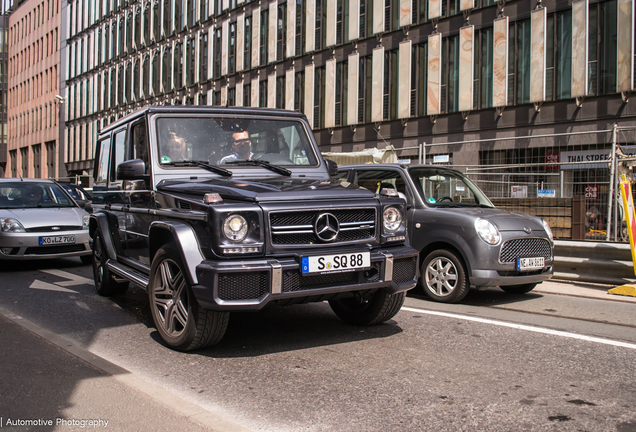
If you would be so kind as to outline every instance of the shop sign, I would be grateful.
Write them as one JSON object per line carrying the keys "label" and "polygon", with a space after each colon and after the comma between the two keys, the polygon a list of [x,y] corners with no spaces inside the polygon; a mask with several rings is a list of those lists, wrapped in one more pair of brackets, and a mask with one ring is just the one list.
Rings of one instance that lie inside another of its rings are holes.
{"label": "shop sign", "polygon": [[538,192],[537,193],[539,198],[556,198],[556,190],[538,190]]}
{"label": "shop sign", "polygon": [[585,188],[585,195],[586,199],[597,199],[600,191],[599,188],[599,185],[587,185]]}
{"label": "shop sign", "polygon": [[[545,163],[547,164],[552,163],[556,163],[560,162],[560,153],[558,152],[546,152],[545,155]],[[556,165],[546,165],[545,169],[548,170],[557,170],[559,169],[559,165],[554,164]]]}
{"label": "shop sign", "polygon": [[[560,162],[563,163],[560,167],[562,169],[577,169],[600,168],[609,168],[612,150],[609,147],[608,149],[592,150],[570,151],[560,152]],[[636,146],[620,146],[626,155],[632,156],[636,156]],[[580,164],[572,165],[566,165],[567,162],[577,162]],[[590,162],[590,164],[582,163],[580,162]]]}
{"label": "shop sign", "polygon": [[514,198],[526,198],[528,197],[527,192],[527,186],[523,185],[514,185],[512,186],[511,187],[511,197]]}

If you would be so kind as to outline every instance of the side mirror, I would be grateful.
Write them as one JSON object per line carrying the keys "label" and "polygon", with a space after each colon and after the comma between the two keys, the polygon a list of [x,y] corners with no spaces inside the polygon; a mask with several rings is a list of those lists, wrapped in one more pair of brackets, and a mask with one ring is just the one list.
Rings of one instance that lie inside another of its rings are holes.
{"label": "side mirror", "polygon": [[117,180],[138,180],[146,178],[146,166],[144,161],[140,159],[134,159],[123,162],[117,166],[117,171],[116,176]]}
{"label": "side mirror", "polygon": [[330,177],[334,176],[338,174],[338,168],[337,163],[332,160],[328,159],[325,159],[326,166]]}

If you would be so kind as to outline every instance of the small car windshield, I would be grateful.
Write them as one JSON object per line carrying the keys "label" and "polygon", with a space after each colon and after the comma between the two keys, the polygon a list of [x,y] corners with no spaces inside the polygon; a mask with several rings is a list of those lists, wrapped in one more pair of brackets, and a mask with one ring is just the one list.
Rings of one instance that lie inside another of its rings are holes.
{"label": "small car windshield", "polygon": [[409,170],[410,176],[417,187],[419,193],[428,205],[434,207],[460,207],[471,206],[494,207],[494,206],[482,191],[466,177],[457,171],[442,168],[422,167],[414,167]]}
{"label": "small car windshield", "polygon": [[0,183],[0,208],[5,209],[31,208],[72,207],[76,206],[74,202],[64,192],[61,187],[53,183],[17,182],[4,182]]}
{"label": "small car windshield", "polygon": [[[318,159],[305,129],[300,121],[244,118],[240,117],[180,116],[161,116],[156,121],[159,146],[159,163],[164,166],[174,166],[175,162],[192,161],[201,161],[213,165],[226,165],[233,170],[238,166],[232,161],[264,161],[276,166],[314,166],[318,164]],[[256,164],[244,164],[243,166],[259,166]]]}

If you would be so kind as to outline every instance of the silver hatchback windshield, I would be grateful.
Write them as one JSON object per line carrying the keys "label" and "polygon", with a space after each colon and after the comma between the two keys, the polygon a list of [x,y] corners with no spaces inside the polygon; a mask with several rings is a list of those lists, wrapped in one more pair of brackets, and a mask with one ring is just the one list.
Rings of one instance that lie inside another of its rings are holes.
{"label": "silver hatchback windshield", "polygon": [[17,181],[15,182],[4,182],[0,183],[0,209],[5,209],[53,207],[57,208],[64,207],[75,207],[76,205],[59,186],[53,183],[41,183]]}
{"label": "silver hatchback windshield", "polygon": [[459,207],[472,206],[495,207],[482,191],[466,177],[457,171],[441,168],[427,167],[409,168],[410,176],[417,187],[418,191],[422,198],[429,206],[436,207]]}
{"label": "silver hatchback windshield", "polygon": [[260,119],[233,117],[218,117],[202,116],[198,117],[172,116],[161,116],[156,120],[159,146],[158,156],[160,165],[169,166],[181,161],[196,161],[214,165],[221,165],[233,169],[238,166],[257,166],[249,162],[243,165],[242,161],[264,161],[277,166],[314,166],[319,163],[302,123],[294,120]]}

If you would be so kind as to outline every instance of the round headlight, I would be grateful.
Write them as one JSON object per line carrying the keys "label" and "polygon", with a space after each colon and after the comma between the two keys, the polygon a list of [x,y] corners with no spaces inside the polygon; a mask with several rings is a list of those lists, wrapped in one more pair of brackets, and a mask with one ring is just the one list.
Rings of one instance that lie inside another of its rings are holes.
{"label": "round headlight", "polygon": [[553,240],[553,234],[551,229],[549,225],[546,221],[542,219],[542,223],[546,232],[551,240]]}
{"label": "round headlight", "polygon": [[0,232],[18,233],[22,233],[26,232],[24,227],[22,225],[17,219],[13,218],[0,218]]}
{"label": "round headlight", "polygon": [[385,229],[390,232],[393,232],[399,229],[402,223],[402,217],[401,213],[398,208],[393,207],[389,207],[384,210],[383,217],[383,224]]}
{"label": "round headlight", "polygon": [[478,218],[474,224],[475,229],[477,233],[482,240],[488,244],[492,245],[496,245],[500,242],[501,238],[500,234],[496,226],[491,222],[485,219]]}
{"label": "round headlight", "polygon": [[234,214],[227,217],[224,222],[223,229],[224,234],[227,239],[233,241],[239,242],[245,239],[247,235],[248,229],[248,225],[246,220],[243,216]]}

